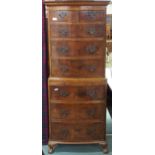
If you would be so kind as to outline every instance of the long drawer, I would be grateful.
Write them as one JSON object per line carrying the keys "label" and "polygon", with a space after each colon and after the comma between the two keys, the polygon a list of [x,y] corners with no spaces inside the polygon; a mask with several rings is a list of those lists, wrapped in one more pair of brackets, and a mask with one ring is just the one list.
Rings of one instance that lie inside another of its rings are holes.
{"label": "long drawer", "polygon": [[56,40],[52,40],[51,43],[50,57],[51,56],[53,57],[51,58],[66,56],[76,56],[74,57],[81,56],[91,56],[96,57],[94,56],[104,57],[105,55],[105,41],[103,40],[96,41],[92,40],[79,41],[71,40],[70,41],[60,40],[54,41]]}
{"label": "long drawer", "polygon": [[74,120],[80,121],[78,120],[101,120],[101,121],[105,120],[106,107],[105,102],[101,102],[103,103],[91,103],[87,104],[83,103],[78,104],[66,103],[67,104],[61,103],[54,103],[50,104],[49,109],[50,107],[50,118],[51,122],[53,120],[65,121]]}
{"label": "long drawer", "polygon": [[55,24],[51,24],[51,31],[50,35],[51,37],[64,38],[87,38],[85,37],[89,38],[93,38],[97,37],[104,38],[106,37],[106,31],[105,31],[106,29],[105,24],[93,24],[95,23],[89,24],[66,24],[68,23],[64,24],[57,24],[53,23]]}
{"label": "long drawer", "polygon": [[84,60],[73,58],[75,59],[70,60],[66,59],[51,59],[50,75],[56,77],[104,77],[105,73],[104,66],[105,68],[105,60],[104,58],[94,59],[93,58],[88,60],[89,59],[84,59]]}
{"label": "long drawer", "polygon": [[84,141],[105,140],[105,122],[101,122],[87,123],[83,122],[66,123],[52,122],[54,123],[50,123],[50,140],[57,141],[62,141],[73,142]]}
{"label": "long drawer", "polygon": [[106,98],[106,85],[90,86],[85,85],[81,86],[62,86],[58,85],[52,86],[53,85],[49,86],[49,96],[50,100],[57,100],[74,101],[82,101],[99,100],[105,100]]}
{"label": "long drawer", "polygon": [[52,100],[56,100],[60,101],[60,100],[69,102],[78,101],[90,101],[101,100],[105,100],[106,98],[107,80],[103,78],[63,78],[56,78],[52,77],[48,79],[48,92],[49,102]]}

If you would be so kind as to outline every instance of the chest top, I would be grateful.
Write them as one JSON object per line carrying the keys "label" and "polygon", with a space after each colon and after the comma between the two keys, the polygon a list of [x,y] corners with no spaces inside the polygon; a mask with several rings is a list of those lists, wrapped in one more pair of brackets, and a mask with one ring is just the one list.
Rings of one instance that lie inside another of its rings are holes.
{"label": "chest top", "polygon": [[93,5],[102,5],[106,6],[111,2],[108,0],[44,0],[44,1],[47,6],[50,5],[56,6],[59,5],[69,5],[73,6],[78,5],[88,5],[88,3],[92,4]]}

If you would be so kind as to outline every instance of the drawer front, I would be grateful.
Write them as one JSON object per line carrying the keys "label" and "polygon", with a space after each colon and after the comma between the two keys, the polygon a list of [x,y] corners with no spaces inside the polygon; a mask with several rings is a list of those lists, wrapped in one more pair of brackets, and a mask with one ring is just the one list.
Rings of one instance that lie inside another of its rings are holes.
{"label": "drawer front", "polygon": [[63,56],[102,56],[100,57],[105,56],[105,44],[104,40],[100,40],[102,41],[52,41],[51,44],[51,54],[54,59],[54,57]]}
{"label": "drawer front", "polygon": [[88,37],[94,38],[92,37],[100,37],[105,38],[105,25],[103,24],[77,24],[79,25],[75,24],[52,24],[51,27],[51,37],[68,38],[75,38],[79,37],[83,38]]}
{"label": "drawer front", "polygon": [[105,22],[105,14],[106,16],[105,10],[101,11],[93,10],[83,10],[79,11],[63,10],[57,10],[55,11],[50,11],[50,17],[51,17],[50,21],[53,22],[102,22],[100,21]]}
{"label": "drawer front", "polygon": [[50,104],[50,118],[53,120],[58,120],[56,119],[60,120],[58,119],[63,120],[74,120],[76,119],[75,106],[72,104],[59,104],[54,103]]}
{"label": "drawer front", "polygon": [[57,100],[74,101],[82,101],[99,100],[105,100],[106,98],[106,85],[93,86],[89,86],[83,85],[85,86],[49,86],[49,96],[51,100]]}
{"label": "drawer front", "polygon": [[50,67],[50,72],[52,76],[59,77],[104,77],[104,66],[105,64],[103,59],[89,60],[67,60],[53,59],[51,63],[52,67],[51,69]]}
{"label": "drawer front", "polygon": [[93,120],[91,119],[95,120],[93,119],[97,120],[101,120],[104,121],[105,119],[106,109],[105,104],[87,104],[89,105],[85,104],[80,104],[78,105],[77,106],[77,112],[76,110],[77,114],[77,120]]}
{"label": "drawer front", "polygon": [[84,11],[80,11],[79,14],[79,21],[82,22],[105,22],[105,15],[106,15],[105,11],[100,11],[86,10],[82,10]]}
{"label": "drawer front", "polygon": [[50,11],[50,18],[51,16],[50,20],[51,24],[53,22],[78,22],[79,16],[77,11],[62,10],[58,10],[56,11]]}
{"label": "drawer front", "polygon": [[77,123],[51,123],[50,126],[50,139],[56,141],[86,141],[91,140],[89,141],[98,140],[104,140],[105,138],[105,124],[104,122],[98,123],[79,123],[75,122]]}
{"label": "drawer front", "polygon": [[102,120],[102,122],[105,118],[106,108],[104,103],[102,104],[94,103],[96,104],[87,104],[81,103],[77,104],[73,104],[65,103],[67,104],[57,103],[54,103],[50,104],[50,116],[51,120],[60,120],[64,121],[73,120],[77,120],[77,121],[81,119],[86,120],[94,119],[95,120]]}

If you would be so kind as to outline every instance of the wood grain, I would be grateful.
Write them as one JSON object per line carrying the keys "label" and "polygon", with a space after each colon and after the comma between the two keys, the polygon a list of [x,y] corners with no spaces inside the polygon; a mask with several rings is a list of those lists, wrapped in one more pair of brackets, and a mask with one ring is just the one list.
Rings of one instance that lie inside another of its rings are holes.
{"label": "wood grain", "polygon": [[72,57],[76,58],[79,57],[83,58],[85,56],[91,56],[93,59],[95,56],[99,56],[100,58],[105,56],[105,46],[104,41],[88,40],[84,41],[78,40],[80,41],[74,40],[69,41],[63,40],[60,40],[56,41],[52,41],[51,43],[50,56],[52,58],[60,58],[64,56],[64,57],[69,58],[67,57]]}
{"label": "wood grain", "polygon": [[106,107],[107,81],[105,78],[105,71],[106,25],[106,6],[110,1],[98,0],[85,0],[83,1],[79,0],[75,1],[69,0],[46,0],[45,3],[48,14],[48,26],[49,70],[48,89],[49,111],[49,153],[53,152],[57,145],[58,144],[84,144],[97,143],[101,145],[104,152],[107,152],[107,147],[105,135],[106,131]]}

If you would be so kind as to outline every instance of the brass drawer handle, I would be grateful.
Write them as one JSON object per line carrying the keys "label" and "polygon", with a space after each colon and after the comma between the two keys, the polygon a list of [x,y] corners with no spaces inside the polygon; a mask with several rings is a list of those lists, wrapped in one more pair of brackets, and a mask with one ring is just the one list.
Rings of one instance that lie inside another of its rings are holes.
{"label": "brass drawer handle", "polygon": [[89,54],[95,54],[97,50],[97,47],[94,45],[90,45],[86,47],[86,52]]}
{"label": "brass drawer handle", "polygon": [[97,97],[97,93],[96,90],[92,89],[88,89],[90,90],[86,90],[88,91],[86,92],[88,96],[94,99]]}
{"label": "brass drawer handle", "polygon": [[60,96],[65,97],[69,96],[69,92],[65,90],[60,90],[59,92]]}
{"label": "brass drawer handle", "polygon": [[69,51],[69,47],[67,46],[62,46],[58,48],[57,51],[62,54],[67,54]]}
{"label": "brass drawer handle", "polygon": [[96,112],[96,109],[87,109],[86,111],[87,115],[92,117],[95,116]]}
{"label": "brass drawer handle", "polygon": [[89,28],[88,27],[87,33],[90,35],[96,35],[97,33],[96,29],[93,27]]}
{"label": "brass drawer handle", "polygon": [[62,129],[61,129],[60,133],[63,138],[66,138],[69,134],[69,133],[68,129],[64,129],[66,128]]}
{"label": "brass drawer handle", "polygon": [[68,116],[69,115],[69,111],[66,109],[61,109],[60,112],[61,117],[63,117],[63,118]]}
{"label": "brass drawer handle", "polygon": [[60,36],[65,37],[67,37],[69,34],[69,32],[67,28],[63,28],[59,30],[59,32]]}
{"label": "brass drawer handle", "polygon": [[58,15],[60,19],[64,19],[67,15],[67,12],[61,11],[61,13],[60,11]]}
{"label": "brass drawer handle", "polygon": [[90,127],[92,128],[87,129],[87,134],[91,136],[95,136],[96,128],[94,127]]}
{"label": "brass drawer handle", "polygon": [[86,69],[87,70],[91,72],[95,72],[96,70],[96,66],[94,65],[89,65],[85,67]]}
{"label": "brass drawer handle", "polygon": [[79,128],[75,128],[75,131],[79,133],[81,132],[81,129]]}
{"label": "brass drawer handle", "polygon": [[89,11],[85,12],[85,15],[90,19],[95,19],[97,14],[97,12],[95,11]]}
{"label": "brass drawer handle", "polygon": [[69,67],[66,65],[61,65],[60,68],[61,72],[64,73],[68,72],[69,71]]}

